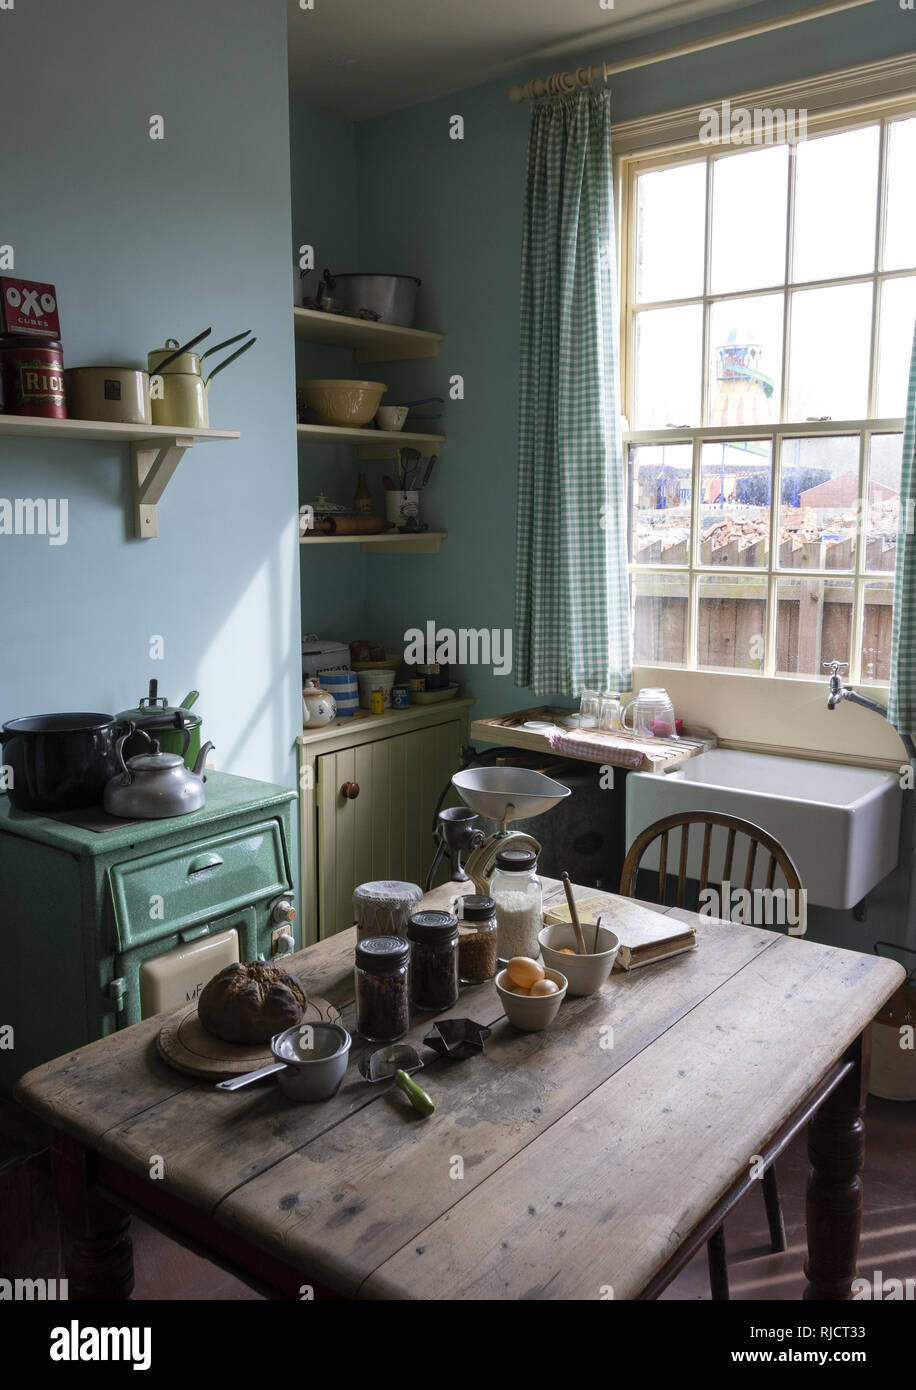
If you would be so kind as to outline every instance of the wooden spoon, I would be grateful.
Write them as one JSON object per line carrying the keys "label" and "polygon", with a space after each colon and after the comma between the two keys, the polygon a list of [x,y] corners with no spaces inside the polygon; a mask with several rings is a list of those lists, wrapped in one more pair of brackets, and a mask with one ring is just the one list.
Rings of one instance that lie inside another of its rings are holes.
{"label": "wooden spoon", "polygon": [[562,879],[571,916],[571,920],[577,947],[577,953],[582,954],[588,954],[587,950],[570,879],[568,872],[564,871],[562,875]]}

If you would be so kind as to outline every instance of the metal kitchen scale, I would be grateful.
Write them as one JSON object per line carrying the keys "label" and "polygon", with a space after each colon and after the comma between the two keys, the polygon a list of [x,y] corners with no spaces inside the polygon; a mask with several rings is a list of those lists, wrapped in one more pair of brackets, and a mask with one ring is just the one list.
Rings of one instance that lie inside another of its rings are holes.
{"label": "metal kitchen scale", "polygon": [[[539,854],[541,846],[531,835],[507,828],[513,820],[527,820],[550,809],[571,793],[570,788],[538,771],[519,767],[472,767],[454,775],[450,782],[464,802],[465,806],[447,808],[438,814],[436,828],[437,850],[426,881],[428,892],[443,855],[448,853],[450,861],[450,880],[457,883],[472,880],[478,893],[486,895],[495,868],[497,853],[509,849],[532,849]],[[499,831],[488,835],[476,824],[481,816],[499,823]],[[463,853],[468,856],[463,867],[460,859]]]}

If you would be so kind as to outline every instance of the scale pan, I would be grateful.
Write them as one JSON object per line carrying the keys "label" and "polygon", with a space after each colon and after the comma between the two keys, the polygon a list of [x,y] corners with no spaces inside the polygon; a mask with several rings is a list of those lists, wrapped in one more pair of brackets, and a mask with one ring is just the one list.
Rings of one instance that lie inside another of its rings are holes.
{"label": "scale pan", "polygon": [[531,818],[548,810],[570,794],[570,788],[547,776],[531,769],[507,767],[482,767],[468,769],[453,776],[452,783],[464,802],[478,814],[499,822]]}

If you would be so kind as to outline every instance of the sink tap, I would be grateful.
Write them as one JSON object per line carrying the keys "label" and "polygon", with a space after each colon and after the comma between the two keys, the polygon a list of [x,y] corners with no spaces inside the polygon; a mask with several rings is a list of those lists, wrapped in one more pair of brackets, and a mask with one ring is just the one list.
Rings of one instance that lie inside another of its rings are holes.
{"label": "sink tap", "polygon": [[833,711],[839,701],[847,697],[848,692],[844,686],[840,671],[844,669],[848,670],[848,664],[837,661],[823,663],[824,668],[831,671],[829,682],[828,709]]}
{"label": "sink tap", "polygon": [[879,714],[885,719],[887,715],[887,707],[860,694],[851,688],[844,685],[840,671],[848,668],[848,663],[836,661],[823,662],[824,667],[831,671],[827,704],[829,710],[834,710],[843,699]]}

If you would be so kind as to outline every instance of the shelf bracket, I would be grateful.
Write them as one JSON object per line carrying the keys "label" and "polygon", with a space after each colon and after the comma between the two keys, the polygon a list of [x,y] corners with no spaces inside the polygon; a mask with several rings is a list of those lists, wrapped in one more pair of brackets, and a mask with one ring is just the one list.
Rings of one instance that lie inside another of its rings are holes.
{"label": "shelf bracket", "polygon": [[133,501],[134,533],[137,538],[154,538],[158,536],[158,503],[187,449],[195,443],[194,436],[177,435],[152,448],[146,443],[132,443],[131,448],[131,474]]}

